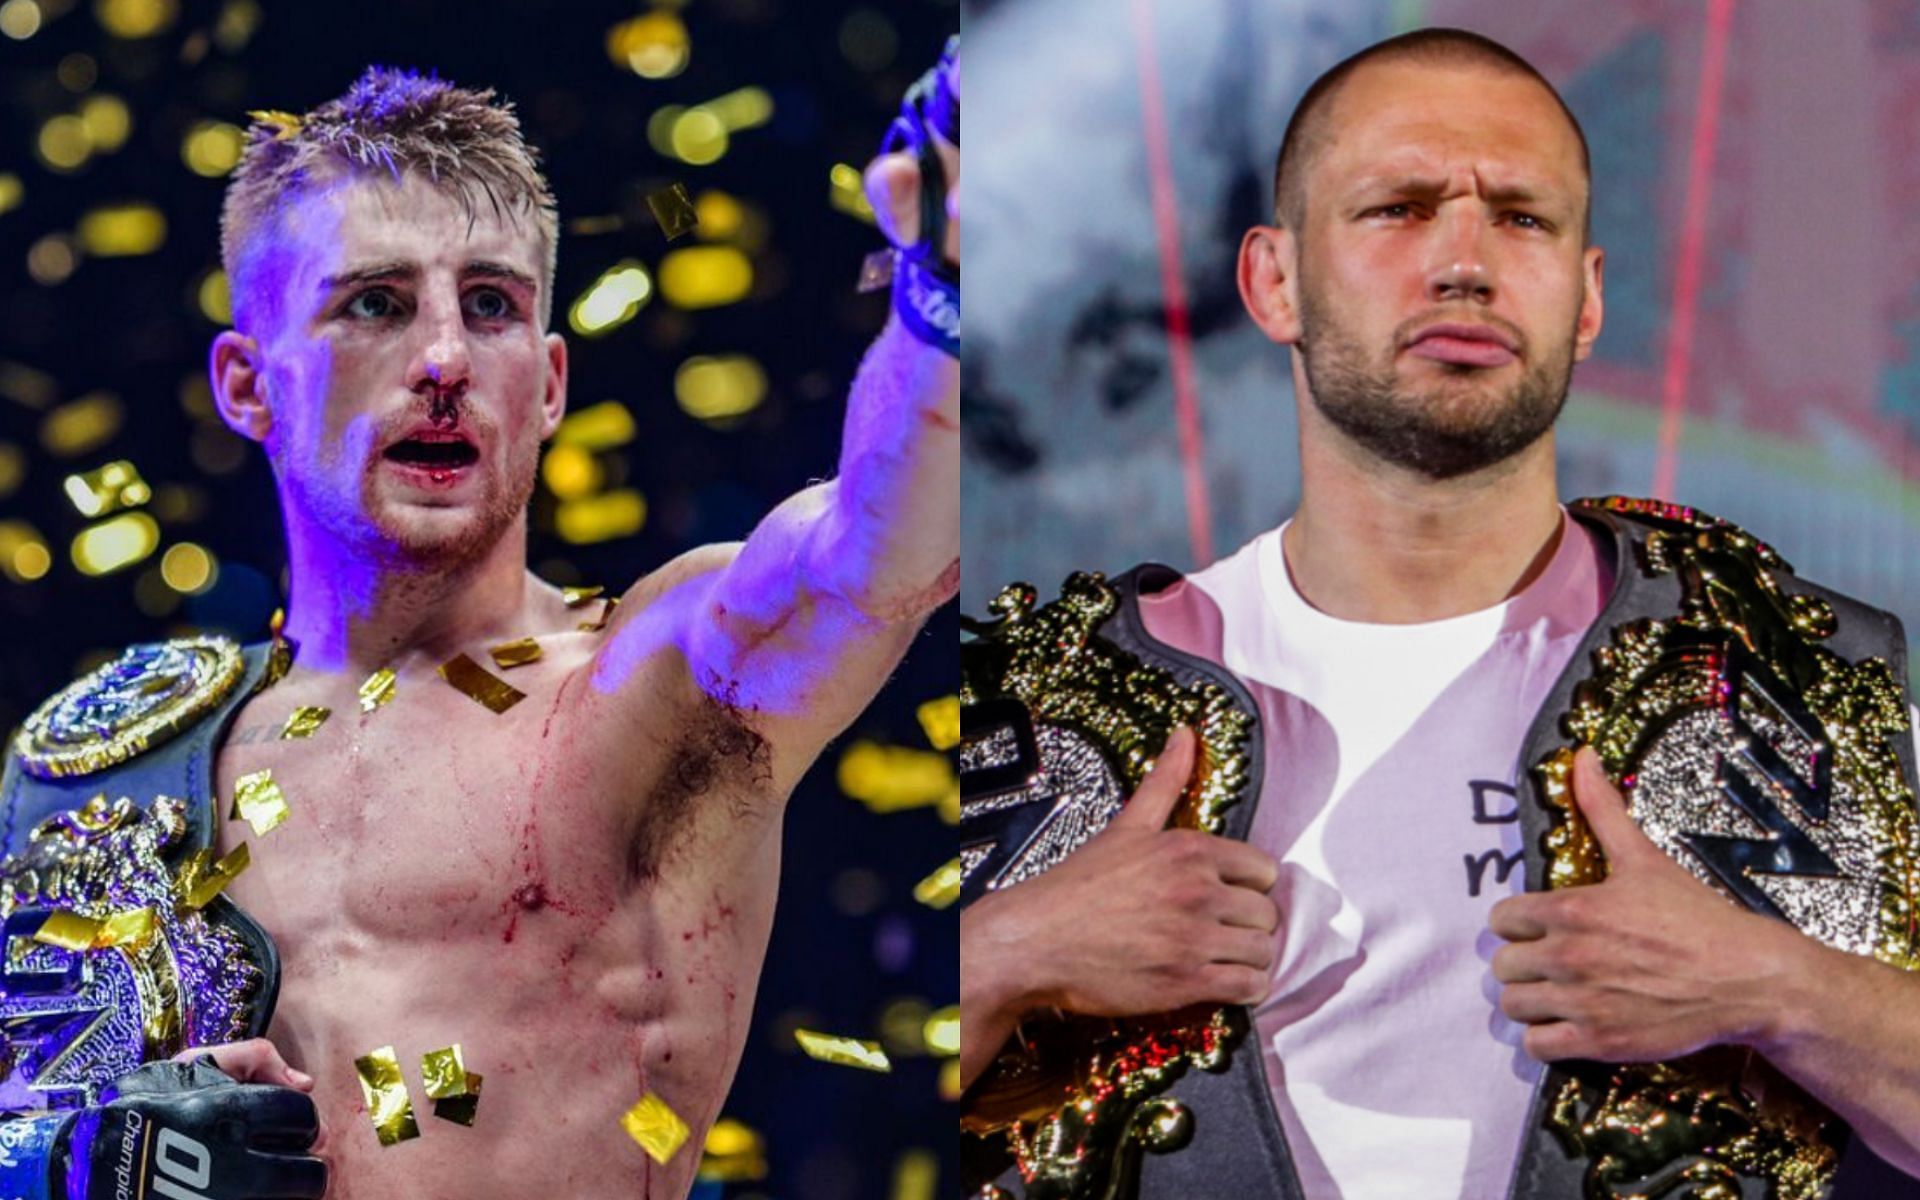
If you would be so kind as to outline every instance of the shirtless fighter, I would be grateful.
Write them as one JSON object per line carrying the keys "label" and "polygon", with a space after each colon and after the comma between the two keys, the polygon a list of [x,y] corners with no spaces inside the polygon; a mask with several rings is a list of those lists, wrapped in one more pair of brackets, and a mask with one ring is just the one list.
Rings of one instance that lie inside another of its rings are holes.
{"label": "shirtless fighter", "polygon": [[[566,406],[568,352],[551,316],[556,227],[553,203],[512,111],[486,93],[380,68],[305,117],[263,115],[229,187],[222,225],[236,324],[214,340],[210,365],[220,413],[269,455],[286,524],[291,583],[283,643],[249,649],[227,691],[187,718],[148,711],[196,671],[149,648],[41,709],[16,744],[5,791],[8,849],[66,838],[77,843],[153,824],[154,815],[102,808],[51,818],[45,797],[153,800],[132,778],[143,763],[194,752],[213,772],[156,789],[187,802],[185,839],[223,856],[248,841],[252,864],[201,910],[210,924],[256,921],[277,947],[281,980],[268,1038],[215,1046],[184,1064],[159,1064],[44,1138],[5,1137],[54,1161],[41,1195],[110,1195],[127,1155],[160,1196],[318,1195],[368,1197],[683,1197],[741,1054],[774,909],[784,800],[823,746],[868,703],[928,614],[957,588],[957,285],[940,261],[957,262],[957,68],[950,59],[916,89],[866,184],[898,254],[895,309],[853,382],[838,477],[792,496],[742,544],[700,547],[644,577],[613,604],[566,595],[527,572],[527,510],[540,451]],[[422,1055],[458,1042],[485,1086],[476,1129],[426,1119]],[[354,1062],[391,1046],[422,1135],[388,1148],[375,1137]],[[657,1163],[622,1131],[621,1115],[649,1092],[689,1126],[688,1148]],[[223,817],[236,794],[258,798],[268,770],[291,815],[265,837]],[[33,977],[106,978],[112,934]],[[525,638],[540,657],[503,676],[488,650]],[[296,709],[329,711],[307,737],[278,737]],[[302,1093],[319,1109],[326,1173],[302,1153],[314,1125]],[[10,948],[43,956],[59,952],[16,923]],[[142,745],[101,749],[147,717]],[[207,831],[196,823],[209,790],[219,806]]]}

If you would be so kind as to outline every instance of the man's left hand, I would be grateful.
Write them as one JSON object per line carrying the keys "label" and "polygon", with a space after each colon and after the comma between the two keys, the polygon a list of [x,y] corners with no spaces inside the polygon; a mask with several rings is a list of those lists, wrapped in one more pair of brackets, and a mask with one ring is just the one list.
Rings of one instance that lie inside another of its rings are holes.
{"label": "man's left hand", "polygon": [[1510,1019],[1526,1024],[1523,1048],[1537,1060],[1582,1058],[1613,1062],[1665,1060],[1717,1043],[1763,1041],[1778,1018],[1773,1005],[1807,940],[1788,923],[1747,912],[1697,879],[1653,843],[1636,825],[1593,750],[1582,747],[1575,758],[1572,793],[1610,865],[1607,878],[1599,884],[1511,897],[1494,906],[1489,919],[1492,932],[1509,942],[1492,957],[1493,976],[1503,985],[1499,1007]]}

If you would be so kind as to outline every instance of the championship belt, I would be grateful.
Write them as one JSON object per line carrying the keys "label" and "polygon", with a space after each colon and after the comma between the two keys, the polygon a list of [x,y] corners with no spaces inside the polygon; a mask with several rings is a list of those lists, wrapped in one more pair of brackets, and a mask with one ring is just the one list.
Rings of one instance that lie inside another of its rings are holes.
{"label": "championship belt", "polygon": [[[1057,865],[1103,829],[1135,791],[1174,728],[1191,725],[1199,735],[1194,780],[1176,812],[1173,826],[1222,833],[1231,807],[1258,796],[1261,763],[1254,705],[1242,687],[1222,669],[1153,642],[1140,630],[1131,592],[1094,573],[1069,577],[1058,599],[1040,606],[1032,586],[1012,584],[993,600],[988,621],[962,620],[971,638],[962,645],[961,829],[962,904],[1033,878]],[[1203,1115],[1166,1093],[1192,1068],[1221,1072],[1248,1029],[1244,1008],[1203,1005],[1151,1016],[1116,1020],[1061,1014],[1028,1019],[962,1101],[968,1156],[993,1164],[970,1175],[991,1179],[1010,1158],[1026,1200],[1107,1200],[1136,1195],[1143,1152],[1170,1155],[1188,1146]],[[1009,1189],[987,1182],[973,1195],[1007,1200]]]}
{"label": "championship belt", "polygon": [[[1608,873],[1604,857],[1571,797],[1574,746],[1592,745],[1646,835],[1702,882],[1752,911],[1783,919],[1829,946],[1912,971],[1920,962],[1915,868],[1920,867],[1904,687],[1885,657],[1902,651],[1897,621],[1796,581],[1791,593],[1780,585],[1792,570],[1772,549],[1733,525],[1688,508],[1615,497],[1574,506],[1642,536],[1593,635],[1590,672],[1569,668],[1557,734],[1529,740],[1536,792],[1529,886],[1560,888],[1599,882]],[[1814,1200],[1829,1195],[1848,1133],[1842,1121],[1745,1047],[1719,1046],[1671,1062],[1624,1065],[1564,1063],[1549,1071],[1536,1100],[1512,1195],[1517,1198],[1684,1196],[1710,1200]],[[1849,660],[1833,643],[1879,651]],[[1835,603],[1857,626],[1848,637]]]}
{"label": "championship belt", "polygon": [[[95,1104],[103,1087],[141,1065],[195,1046],[240,1040],[264,1031],[275,997],[278,961],[270,940],[219,890],[245,863],[241,852],[215,862],[218,814],[211,810],[213,727],[194,729],[211,716],[227,717],[270,667],[264,650],[250,658],[223,638],[192,638],[135,647],[52,697],[29,717],[12,743],[5,779],[6,854],[0,861],[0,1038],[0,1109],[65,1108]],[[145,785],[176,786],[198,780],[198,794],[169,795]]]}

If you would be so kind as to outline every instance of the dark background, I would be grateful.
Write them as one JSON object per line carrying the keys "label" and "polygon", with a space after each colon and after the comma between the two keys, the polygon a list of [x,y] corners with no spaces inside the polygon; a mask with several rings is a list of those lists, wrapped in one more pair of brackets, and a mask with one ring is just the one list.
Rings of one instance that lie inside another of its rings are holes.
{"label": "dark background", "polygon": [[[397,2],[378,6],[137,0],[11,0],[0,25],[0,519],[0,728],[13,729],[43,697],[124,644],[208,628],[255,640],[280,599],[284,559],[277,508],[264,458],[220,428],[204,402],[205,347],[220,326],[201,311],[199,283],[218,263],[217,216],[225,179],[199,177],[182,162],[183,138],[206,119],[245,126],[247,109],[304,110],[337,94],[370,62],[419,67],[511,98],[545,160],[562,217],[553,327],[567,333],[566,308],[618,259],[635,258],[652,270],[672,248],[647,214],[645,195],[672,181],[733,196],[765,238],[744,237],[756,283],[741,303],[681,312],[659,295],[628,324],[595,341],[571,335],[574,409],[616,398],[634,415],[636,437],[595,456],[609,486],[638,488],[648,509],[638,533],[592,545],[570,545],[553,532],[554,497],[543,486],[534,503],[531,563],[555,582],[626,584],[694,544],[741,538],[778,499],[834,470],[845,392],[860,353],[885,316],[885,295],[856,296],[852,281],[879,234],[829,203],[829,168],[866,162],[905,90],[960,22],[956,3],[915,0],[874,8],[828,0],[709,0],[659,7],[685,22],[691,57],[673,78],[644,79],[609,57],[609,29],[655,8],[619,3]],[[913,901],[912,885],[952,854],[951,833],[934,806],[875,815],[835,786],[836,745],[801,787],[791,806],[780,907],[746,1056],[724,1111],[764,1137],[765,1179],[702,1183],[702,1194],[817,1199],[933,1196],[932,1164],[950,1181],[953,1112],[938,1089],[942,1058],[917,1049],[917,1017],[958,997],[953,921]],[[89,523],[64,494],[66,476],[124,458],[151,484],[160,544],[143,560],[97,578],[77,570],[68,545]],[[954,690],[956,636],[951,607],[937,616],[893,682],[847,736],[928,751],[914,708]],[[771,122],[736,134],[724,158],[696,167],[651,149],[646,121],[663,104],[694,105],[751,84],[773,98]],[[703,423],[675,404],[673,373],[691,355],[751,354],[770,381],[764,402],[741,418]],[[125,258],[80,253],[70,273],[53,270],[88,210],[132,201],[157,206],[168,228],[157,250]],[[60,171],[35,148],[45,124],[103,94],[123,101],[131,122],[124,144]],[[885,1076],[814,1062],[793,1051],[794,1025],[889,1041],[896,1068]],[[219,565],[210,590],[183,596],[160,577],[161,555],[181,541],[207,548]],[[28,543],[44,544],[51,566],[36,576]],[[127,19],[155,26],[146,36],[116,35]]]}

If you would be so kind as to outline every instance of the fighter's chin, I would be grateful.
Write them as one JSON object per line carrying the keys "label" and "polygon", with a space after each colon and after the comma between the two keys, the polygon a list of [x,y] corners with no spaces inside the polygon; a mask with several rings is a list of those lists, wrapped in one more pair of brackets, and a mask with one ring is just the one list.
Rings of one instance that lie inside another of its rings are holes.
{"label": "fighter's chin", "polygon": [[486,508],[472,503],[389,501],[373,515],[381,554],[392,564],[428,568],[458,564],[481,556],[506,532],[499,522],[489,519]]}

